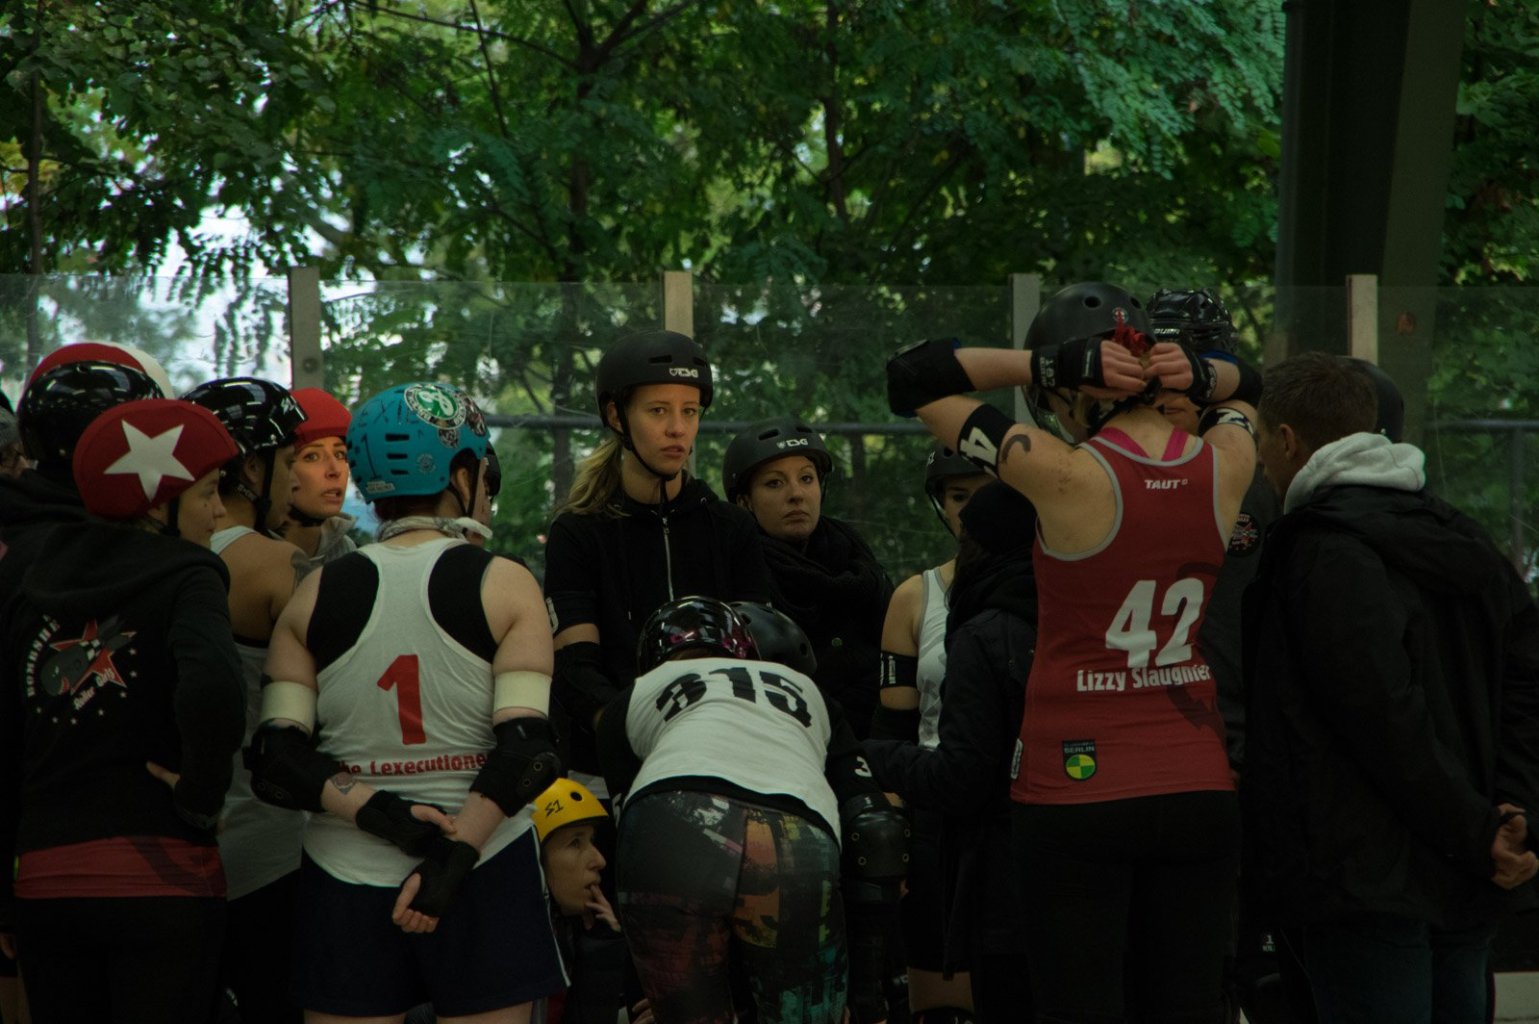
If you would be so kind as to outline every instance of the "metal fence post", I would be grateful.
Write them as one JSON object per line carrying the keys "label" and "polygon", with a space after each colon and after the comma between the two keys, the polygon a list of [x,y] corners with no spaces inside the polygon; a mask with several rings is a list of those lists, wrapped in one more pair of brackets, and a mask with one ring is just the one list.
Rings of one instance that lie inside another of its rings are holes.
{"label": "metal fence post", "polygon": [[[1010,299],[1010,335],[1012,347],[1018,350],[1024,349],[1025,338],[1029,327],[1041,306],[1041,275],[1033,273],[1016,273],[1009,275]],[[1025,394],[1017,387],[1014,396],[1014,418],[1020,422],[1034,423]]]}
{"label": "metal fence post", "polygon": [[664,271],[663,276],[663,328],[693,337],[694,327],[692,271]]}
{"label": "metal fence post", "polygon": [[321,308],[319,282],[319,269],[315,267],[290,268],[287,274],[288,288],[288,324],[290,339],[291,387],[325,387],[325,377],[320,335]]}
{"label": "metal fence post", "polygon": [[[663,328],[694,338],[693,294],[692,271],[664,271],[662,277],[663,299]],[[697,476],[695,449],[691,449],[688,460],[688,470],[691,476]]]}
{"label": "metal fence post", "polygon": [[1347,316],[1347,355],[1379,365],[1378,321],[1378,276],[1373,274],[1348,274],[1346,278]]}

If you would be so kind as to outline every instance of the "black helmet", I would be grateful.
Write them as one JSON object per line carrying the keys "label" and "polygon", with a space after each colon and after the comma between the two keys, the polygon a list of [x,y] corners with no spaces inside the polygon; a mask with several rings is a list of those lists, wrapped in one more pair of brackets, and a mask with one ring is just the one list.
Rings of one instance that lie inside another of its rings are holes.
{"label": "black helmet", "polygon": [[701,408],[710,407],[713,395],[712,371],[702,348],[688,336],[667,330],[654,330],[628,336],[618,341],[603,353],[597,369],[596,396],[601,420],[607,416],[607,404],[613,400],[623,413],[625,401],[636,387],[650,384],[683,384],[696,386],[699,390]]}
{"label": "black helmet", "polygon": [[1195,353],[1220,351],[1233,355],[1238,351],[1237,333],[1228,308],[1208,289],[1185,290],[1160,289],[1148,302],[1148,314],[1155,342],[1174,341],[1182,344]]}
{"label": "black helmet", "polygon": [[811,677],[817,671],[817,660],[811,644],[801,627],[786,614],[766,604],[748,601],[731,602],[731,607],[745,626],[749,638],[761,659],[786,666]]}
{"label": "black helmet", "polygon": [[1403,440],[1404,408],[1403,397],[1393,379],[1378,366],[1366,360],[1349,356],[1350,361],[1364,372],[1373,383],[1377,404],[1376,432],[1397,443]]}
{"label": "black helmet", "polygon": [[705,649],[730,658],[752,658],[757,653],[743,622],[731,606],[712,597],[691,596],[672,601],[656,609],[640,630],[637,649],[638,672],[646,673],[680,650]]}
{"label": "black helmet", "polygon": [[115,362],[84,360],[57,364],[34,378],[23,393],[17,411],[18,428],[26,454],[36,462],[36,468],[50,478],[72,483],[72,458],[77,442],[87,426],[105,410],[129,401],[166,397],[149,373]]}
{"label": "black helmet", "polygon": [[945,480],[951,477],[980,475],[986,471],[958,453],[942,445],[936,445],[927,455],[925,467],[925,491],[933,503],[939,504],[941,495],[945,486]]}
{"label": "black helmet", "polygon": [[237,377],[211,381],[197,386],[182,397],[212,411],[221,421],[239,446],[243,455],[279,448],[294,442],[296,430],[305,419],[305,415],[286,388],[271,381],[252,377]]}
{"label": "black helmet", "polygon": [[817,469],[820,482],[825,482],[832,469],[832,458],[821,436],[810,426],[799,419],[784,417],[758,422],[740,433],[729,444],[723,459],[723,487],[727,500],[732,501],[747,490],[752,471],[763,463],[785,456],[802,455],[809,459]]}
{"label": "black helmet", "polygon": [[925,493],[942,522],[950,529],[950,524],[946,520],[942,495],[948,478],[984,474],[984,470],[963,456],[944,446],[937,445],[927,455],[925,471]]}
{"label": "black helmet", "polygon": [[1032,321],[1025,339],[1025,347],[1032,350],[1051,345],[1059,345],[1077,339],[1110,337],[1121,324],[1125,324],[1146,335],[1150,333],[1149,319],[1141,301],[1125,289],[1105,282],[1089,282],[1072,285],[1057,292],[1046,301]]}

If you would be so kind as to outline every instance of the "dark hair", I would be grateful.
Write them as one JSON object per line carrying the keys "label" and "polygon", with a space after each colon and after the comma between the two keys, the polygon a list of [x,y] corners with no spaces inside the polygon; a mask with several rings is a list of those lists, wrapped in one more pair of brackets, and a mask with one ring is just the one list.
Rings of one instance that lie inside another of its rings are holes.
{"label": "dark hair", "polygon": [[1367,374],[1348,361],[1326,352],[1305,352],[1266,370],[1258,412],[1263,426],[1269,430],[1288,425],[1300,441],[1310,451],[1354,433],[1375,431],[1377,416],[1377,401],[1374,387]]}
{"label": "dark hair", "polygon": [[[377,498],[373,504],[373,510],[380,521],[385,522],[420,515],[432,516],[436,514],[443,491],[432,495],[405,495]],[[466,469],[475,481],[480,460],[468,449],[463,449],[454,455],[450,465],[451,486],[454,470]]]}

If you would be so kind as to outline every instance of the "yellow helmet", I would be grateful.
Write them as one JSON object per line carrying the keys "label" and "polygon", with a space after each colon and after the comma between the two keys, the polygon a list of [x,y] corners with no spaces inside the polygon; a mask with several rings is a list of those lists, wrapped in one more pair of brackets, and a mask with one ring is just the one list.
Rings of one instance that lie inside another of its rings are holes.
{"label": "yellow helmet", "polygon": [[532,822],[540,841],[544,842],[551,833],[562,827],[579,823],[608,819],[608,813],[597,797],[581,783],[569,778],[560,778],[532,802]]}

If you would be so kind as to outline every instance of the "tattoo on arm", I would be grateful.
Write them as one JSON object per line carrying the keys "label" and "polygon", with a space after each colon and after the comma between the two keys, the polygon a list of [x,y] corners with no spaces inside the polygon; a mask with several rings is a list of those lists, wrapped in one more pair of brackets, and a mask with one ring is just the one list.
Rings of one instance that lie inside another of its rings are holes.
{"label": "tattoo on arm", "polygon": [[1000,463],[1007,461],[1012,450],[1017,446],[1021,448],[1023,455],[1029,452],[1032,447],[1030,437],[1024,432],[1014,434],[1007,439],[1000,453]]}
{"label": "tattoo on arm", "polygon": [[340,771],[332,776],[328,781],[339,793],[346,794],[356,785],[356,781],[350,772],[344,771]]}

